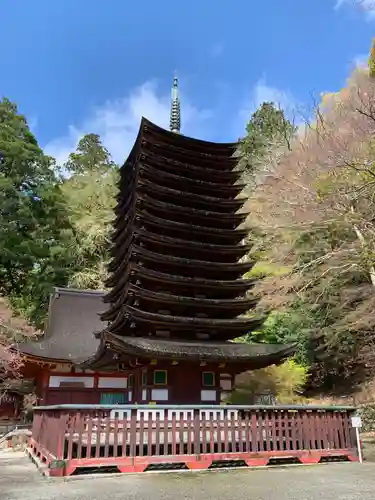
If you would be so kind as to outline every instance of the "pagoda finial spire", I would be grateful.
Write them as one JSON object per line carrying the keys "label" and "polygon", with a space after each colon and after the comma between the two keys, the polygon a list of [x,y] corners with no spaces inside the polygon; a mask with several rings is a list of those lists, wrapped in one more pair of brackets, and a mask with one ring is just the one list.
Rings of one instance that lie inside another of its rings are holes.
{"label": "pagoda finial spire", "polygon": [[171,93],[171,101],[170,124],[170,130],[176,133],[180,133],[181,121],[181,117],[180,102],[178,86],[178,79],[175,72],[173,81],[173,85]]}

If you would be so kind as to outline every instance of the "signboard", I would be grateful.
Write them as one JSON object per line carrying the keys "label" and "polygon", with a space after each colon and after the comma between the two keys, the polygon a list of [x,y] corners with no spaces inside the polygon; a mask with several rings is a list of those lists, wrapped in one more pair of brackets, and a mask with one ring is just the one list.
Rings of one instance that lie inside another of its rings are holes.
{"label": "signboard", "polygon": [[352,427],[358,429],[362,427],[362,421],[360,416],[355,416],[351,417],[351,423]]}

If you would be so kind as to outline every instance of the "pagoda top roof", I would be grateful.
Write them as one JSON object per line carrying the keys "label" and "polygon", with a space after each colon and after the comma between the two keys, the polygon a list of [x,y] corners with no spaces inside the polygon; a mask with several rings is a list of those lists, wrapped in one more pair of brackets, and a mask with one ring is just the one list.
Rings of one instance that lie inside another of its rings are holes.
{"label": "pagoda top roof", "polygon": [[103,302],[104,291],[82,290],[71,288],[60,288],[56,287],[50,298],[48,320],[44,335],[36,340],[29,340],[18,345],[19,351],[28,358],[35,359],[35,361],[80,363],[94,355],[99,347],[100,341],[94,337],[94,332],[102,329],[106,326],[100,319],[99,314],[104,312],[106,306]]}
{"label": "pagoda top roof", "polygon": [[202,140],[174,133],[159,126],[150,121],[146,118],[142,117],[140,126],[140,130],[142,130],[146,127],[149,132],[159,136],[159,137],[164,138],[170,143],[183,148],[205,152],[209,151],[216,155],[231,156],[238,147],[238,143],[234,142],[221,143]]}

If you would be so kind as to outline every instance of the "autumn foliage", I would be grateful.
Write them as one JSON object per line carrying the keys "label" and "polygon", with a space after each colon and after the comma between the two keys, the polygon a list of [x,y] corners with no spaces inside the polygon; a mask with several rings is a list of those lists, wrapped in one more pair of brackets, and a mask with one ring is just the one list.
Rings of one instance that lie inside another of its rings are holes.
{"label": "autumn foliage", "polygon": [[309,366],[313,376],[309,378],[313,386],[330,390],[354,385],[375,374],[375,264],[375,82],[367,69],[356,69],[340,92],[323,96],[313,123],[301,126],[290,147],[270,159],[264,166],[265,174],[251,194],[248,207],[251,212],[250,222],[262,232],[263,260],[284,270],[280,273],[271,272],[259,284],[256,291],[260,297],[259,308],[277,315],[274,325],[282,340],[294,340],[299,342],[299,360]]}
{"label": "autumn foliage", "polygon": [[22,318],[14,315],[6,299],[0,296],[0,379],[7,379],[19,377],[21,368],[23,363],[22,358],[17,348],[17,342],[23,338],[21,337],[29,337],[33,336],[38,332]]}

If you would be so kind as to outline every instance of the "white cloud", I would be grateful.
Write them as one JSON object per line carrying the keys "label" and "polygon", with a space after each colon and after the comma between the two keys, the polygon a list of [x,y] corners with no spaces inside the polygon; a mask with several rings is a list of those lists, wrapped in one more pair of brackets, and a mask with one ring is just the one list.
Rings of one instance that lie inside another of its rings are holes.
{"label": "white cloud", "polygon": [[[49,142],[44,148],[47,153],[55,158],[60,165],[66,161],[70,152],[74,151],[79,140],[84,134],[91,133],[99,134],[103,143],[110,152],[114,160],[120,164],[124,161],[132,146],[139,128],[140,121],[142,116],[165,128],[169,127],[170,95],[160,93],[154,81],[149,81],[131,91],[128,96],[114,101],[108,101],[103,105],[91,110],[88,117],[79,124],[69,126],[66,134]],[[207,127],[202,126],[212,117],[212,111],[200,109],[192,105],[186,97],[182,95],[183,108],[182,112],[183,130],[186,135],[201,136],[207,135]]]}
{"label": "white cloud", "polygon": [[337,0],[334,7],[336,11],[345,5],[350,5],[350,4],[360,9],[365,12],[368,17],[372,19],[375,19],[375,0]]}
{"label": "white cloud", "polygon": [[263,102],[273,102],[278,107],[284,110],[289,119],[293,118],[296,112],[297,107],[297,103],[292,94],[288,91],[284,91],[276,87],[268,85],[265,79],[261,79],[256,84],[252,90],[250,95],[245,100],[239,112],[240,117],[248,121],[253,113],[260,107]]}

